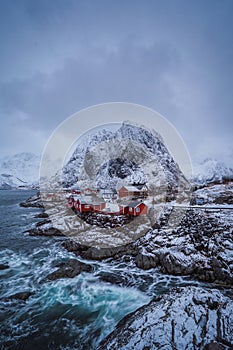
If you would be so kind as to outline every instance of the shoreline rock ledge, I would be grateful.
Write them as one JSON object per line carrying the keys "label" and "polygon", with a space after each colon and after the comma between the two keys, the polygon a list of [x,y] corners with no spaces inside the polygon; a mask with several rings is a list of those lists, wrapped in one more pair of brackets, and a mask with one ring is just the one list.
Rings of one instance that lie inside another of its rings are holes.
{"label": "shoreline rock ledge", "polygon": [[172,275],[189,275],[200,281],[231,287],[233,284],[233,247],[232,230],[233,216],[225,212],[217,213],[209,213],[201,212],[197,209],[194,210],[190,209],[186,213],[179,225],[175,227],[164,224],[161,228],[149,230],[147,234],[133,242],[127,245],[108,248],[93,247],[83,245],[71,240],[67,240],[61,244],[67,250],[85,259],[92,260],[102,260],[110,258],[117,259],[123,256],[132,256],[138,268],[147,270],[158,267],[162,273]]}
{"label": "shoreline rock ledge", "polygon": [[179,350],[192,349],[215,350],[228,349],[233,349],[233,300],[223,295],[217,290],[208,290],[197,287],[189,287],[175,288],[168,294],[154,298],[150,303],[123,318],[118,324],[113,332],[100,343],[98,350],[128,350],[175,349]]}

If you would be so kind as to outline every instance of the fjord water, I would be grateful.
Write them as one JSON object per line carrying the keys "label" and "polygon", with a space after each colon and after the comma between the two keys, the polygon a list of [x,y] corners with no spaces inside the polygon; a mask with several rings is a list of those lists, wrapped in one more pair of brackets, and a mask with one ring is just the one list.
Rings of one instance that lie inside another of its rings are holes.
{"label": "fjord water", "polygon": [[[117,261],[111,260],[104,262],[89,262],[94,268],[93,273],[83,273],[72,279],[61,279],[54,281],[46,281],[46,276],[55,269],[56,263],[75,257],[61,247],[62,238],[30,237],[25,231],[30,228],[38,221],[34,216],[42,210],[33,208],[21,208],[18,204],[36,193],[32,191],[0,191],[0,215],[1,219],[0,236],[0,264],[8,264],[10,268],[0,271],[0,349],[32,350],[53,349],[96,349],[98,342],[111,332],[119,320],[129,313],[150,301],[153,296],[168,291],[172,286],[190,284],[190,280],[162,275],[156,270],[144,271],[137,268],[131,260],[127,261],[123,258]],[[26,301],[10,298],[14,293],[28,291],[33,293]],[[106,277],[119,282],[116,284],[106,282]]]}

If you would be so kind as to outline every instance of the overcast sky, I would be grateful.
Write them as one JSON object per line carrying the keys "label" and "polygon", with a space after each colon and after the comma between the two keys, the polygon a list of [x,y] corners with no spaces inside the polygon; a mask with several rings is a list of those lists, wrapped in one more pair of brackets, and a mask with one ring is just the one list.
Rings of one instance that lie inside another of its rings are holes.
{"label": "overcast sky", "polygon": [[213,157],[233,163],[232,131],[233,91],[233,0],[211,0],[189,1],[185,0],[137,1],[121,1],[29,0],[0,0],[0,116],[1,120],[0,139],[2,156],[23,151],[29,151],[40,154],[50,134],[67,117],[81,109],[99,103],[113,101],[131,102],[144,105],[154,109],[167,118],[176,128],[183,138],[194,160],[198,158]]}

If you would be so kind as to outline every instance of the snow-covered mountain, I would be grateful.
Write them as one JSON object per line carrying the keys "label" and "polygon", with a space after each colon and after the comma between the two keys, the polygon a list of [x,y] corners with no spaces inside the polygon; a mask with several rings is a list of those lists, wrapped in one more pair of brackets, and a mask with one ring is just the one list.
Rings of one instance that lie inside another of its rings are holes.
{"label": "snow-covered mountain", "polygon": [[222,162],[212,159],[208,158],[198,164],[194,165],[193,170],[193,177],[192,182],[195,184],[200,185],[204,185],[213,182],[220,182],[224,180],[233,180],[233,169],[227,166]]}
{"label": "snow-covered mountain", "polygon": [[9,189],[20,188],[24,187],[27,188],[33,186],[37,186],[39,181],[39,171],[40,157],[32,153],[28,153],[24,152],[0,159],[0,189]]}
{"label": "snow-covered mountain", "polygon": [[92,185],[101,188],[116,188],[119,183],[141,183],[145,182],[150,185],[163,185],[169,188],[175,189],[181,182],[188,184],[179,168],[168,151],[160,135],[145,128],[125,121],[118,129],[113,131],[103,129],[94,134],[87,136],[86,139],[82,140],[82,144],[78,144],[71,157],[63,169],[63,186],[68,187],[77,186],[77,181],[84,184],[84,186],[88,185],[88,181],[93,180]]}

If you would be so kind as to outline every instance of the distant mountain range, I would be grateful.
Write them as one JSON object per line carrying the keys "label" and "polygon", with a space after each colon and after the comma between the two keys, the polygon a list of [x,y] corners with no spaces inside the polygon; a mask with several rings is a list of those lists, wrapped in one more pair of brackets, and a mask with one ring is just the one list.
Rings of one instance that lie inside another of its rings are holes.
{"label": "distant mountain range", "polygon": [[38,187],[39,179],[39,173],[40,157],[32,153],[27,153],[26,152],[22,153],[16,154],[12,156],[6,157],[0,159],[0,189],[8,189],[27,188]]}
{"label": "distant mountain range", "polygon": [[[83,140],[82,144],[78,146],[69,160],[63,170],[63,183],[68,187],[75,186],[78,176],[84,178],[84,174],[79,174],[79,169],[87,151],[96,146],[101,142],[112,140],[112,145],[118,147],[120,142],[124,139],[129,139],[146,146],[149,155],[154,152],[157,153],[158,160],[161,166],[161,170],[165,173],[166,180],[171,184],[175,183],[179,173],[179,169],[171,157],[158,135],[151,134],[142,128],[127,124],[123,124],[119,130],[114,132],[104,130]],[[39,186],[39,175],[40,157],[32,153],[24,152],[0,159],[0,189],[30,188]],[[147,173],[143,172],[143,162],[145,159],[148,167],[148,158],[140,160],[137,156],[133,157],[128,153],[129,158],[134,159],[135,161],[118,159],[108,160],[106,156],[106,163],[100,167],[96,177],[96,185],[100,187],[104,188],[106,184],[114,187],[118,181],[137,182],[141,182],[145,181],[145,175],[148,179],[149,166],[147,169]],[[233,169],[216,160],[207,158],[200,163],[193,166],[193,176],[191,182],[197,185],[204,185],[212,182],[216,182],[229,179],[233,180]],[[152,181],[152,177],[148,180]]]}
{"label": "distant mountain range", "polygon": [[222,162],[212,159],[208,158],[206,159],[200,163],[193,166],[193,175],[192,182],[195,184],[200,185],[207,184],[213,182],[220,182],[224,180],[233,180],[233,168],[227,166]]}

